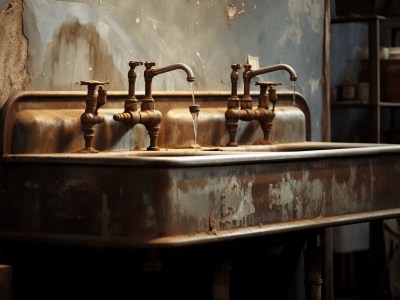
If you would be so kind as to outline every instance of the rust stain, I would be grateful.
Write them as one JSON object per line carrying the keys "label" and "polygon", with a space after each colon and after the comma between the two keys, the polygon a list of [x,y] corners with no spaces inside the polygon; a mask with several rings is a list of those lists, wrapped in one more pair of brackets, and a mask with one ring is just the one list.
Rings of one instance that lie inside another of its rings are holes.
{"label": "rust stain", "polygon": [[109,89],[121,89],[124,85],[119,71],[115,68],[112,55],[109,51],[107,44],[98,33],[94,24],[82,24],[76,19],[67,21],[63,24],[55,35],[53,41],[48,44],[48,53],[50,58],[47,63],[50,65],[43,68],[50,71],[49,78],[50,88],[57,89],[65,89],[67,85],[75,86],[76,82],[80,80],[110,80]]}

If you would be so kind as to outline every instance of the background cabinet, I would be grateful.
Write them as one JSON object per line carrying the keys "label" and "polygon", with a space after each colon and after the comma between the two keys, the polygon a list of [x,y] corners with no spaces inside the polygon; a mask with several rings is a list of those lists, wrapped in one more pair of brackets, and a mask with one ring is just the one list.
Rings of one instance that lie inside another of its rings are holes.
{"label": "background cabinet", "polygon": [[[343,142],[400,143],[400,58],[395,59],[381,59],[381,47],[395,47],[400,45],[400,17],[370,16],[360,16],[358,17],[337,17],[331,19],[331,60],[330,64],[331,82],[331,87],[344,83],[340,78],[345,79],[346,75],[345,67],[351,68],[356,74],[352,83],[355,87],[361,82],[368,81],[368,95],[367,100],[356,92],[353,100],[340,100],[340,94],[335,102],[331,96],[331,140]],[[392,269],[398,269],[398,264],[394,265],[394,260],[388,255],[389,251],[387,245],[393,241],[388,234],[388,222],[375,221],[368,224],[368,231],[364,235],[368,237],[369,243],[368,249],[351,252],[334,252],[334,288],[335,299],[398,299],[390,296],[399,294],[390,282],[399,279],[399,272],[394,273]],[[362,50],[368,48],[368,60],[363,60]],[[394,257],[399,257],[398,251],[395,251]],[[360,235],[357,227],[354,234]],[[347,234],[352,235],[351,228]],[[349,63],[349,56],[353,63]],[[361,226],[365,224],[355,224]],[[399,220],[390,220],[395,222]]]}
{"label": "background cabinet", "polygon": [[[355,98],[352,100],[340,100],[340,94],[337,101],[331,101],[331,129],[333,141],[370,142],[385,143],[400,143],[400,94],[396,97],[397,90],[400,90],[400,59],[392,60],[389,56],[389,60],[380,60],[380,51],[381,47],[392,47],[396,45],[396,38],[400,28],[400,18],[396,17],[370,16],[363,16],[361,17],[344,17],[334,18],[330,21],[333,27],[336,24],[363,24],[367,26],[368,44],[368,60],[363,62],[360,58],[360,67],[358,80],[369,81],[369,96],[367,101],[363,101],[357,97],[357,82],[353,82],[355,90]],[[343,130],[352,130],[357,133],[354,135],[345,135]],[[345,120],[339,120],[345,115]],[[344,43],[342,47],[348,47]],[[336,63],[331,61],[332,64]]]}

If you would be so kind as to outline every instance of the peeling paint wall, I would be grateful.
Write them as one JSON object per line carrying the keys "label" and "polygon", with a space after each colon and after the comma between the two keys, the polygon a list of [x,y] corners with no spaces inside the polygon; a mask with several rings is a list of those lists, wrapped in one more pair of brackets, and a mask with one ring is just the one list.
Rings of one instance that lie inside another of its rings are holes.
{"label": "peeling paint wall", "polygon": [[27,70],[28,52],[28,42],[23,33],[22,19],[23,5],[23,0],[17,0],[7,1],[1,0],[0,3],[0,83],[0,109],[9,97],[16,92],[26,89],[30,81],[30,77]]}
{"label": "peeling paint wall", "polygon": [[[77,1],[30,0],[24,2],[23,22],[25,35],[29,42],[29,73],[33,77],[29,89],[38,90],[83,90],[76,82],[87,79],[110,80],[109,90],[127,90],[128,81],[126,77],[129,60],[155,61],[158,67],[180,62],[187,64],[192,68],[196,77],[195,90],[230,90],[230,65],[234,63],[245,63],[248,56],[259,57],[260,67],[286,62],[298,72],[297,90],[305,96],[311,109],[313,140],[320,140],[322,107],[322,67],[324,12],[324,1],[306,0],[251,0],[247,1],[183,0],[164,1],[144,0],[135,1],[125,0],[85,0]],[[183,72],[175,71],[158,76],[153,81],[153,90],[191,90]],[[281,81],[284,89],[292,90],[293,86],[285,72],[280,71],[253,79]],[[144,80],[139,72],[137,90],[144,90]]]}

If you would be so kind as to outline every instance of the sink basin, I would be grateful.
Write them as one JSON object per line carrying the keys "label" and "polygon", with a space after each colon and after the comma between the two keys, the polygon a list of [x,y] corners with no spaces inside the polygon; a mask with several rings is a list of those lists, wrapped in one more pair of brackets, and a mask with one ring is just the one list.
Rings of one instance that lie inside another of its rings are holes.
{"label": "sink basin", "polygon": [[[16,126],[18,114],[26,107],[34,117],[40,114],[32,112],[41,108],[46,99],[32,103],[26,100],[16,104],[9,104],[2,117],[2,154],[0,161],[0,238],[100,245],[139,247],[170,246],[195,244],[297,230],[339,225],[400,216],[398,193],[398,179],[400,175],[400,145],[308,142],[303,135],[297,142],[290,137],[267,145],[242,145],[238,147],[226,147],[217,142],[198,148],[166,147],[165,138],[160,151],[114,149],[94,154],[82,154],[70,151],[66,152],[22,151],[32,149],[31,145],[13,145],[13,135],[24,133],[22,123]],[[302,131],[308,136],[310,122],[306,116],[306,129]],[[39,149],[57,149],[53,144]],[[282,109],[283,116],[294,109]],[[105,145],[115,145],[114,140],[108,140]],[[53,106],[61,104],[54,100]]]}
{"label": "sink basin", "polygon": [[165,246],[199,243],[294,230],[359,222],[384,217],[394,217],[400,214],[398,195],[398,179],[400,175],[400,145],[369,145],[338,148],[335,143],[332,148],[322,149],[320,143],[316,149],[304,146],[297,151],[289,147],[289,151],[261,151],[254,149],[231,151],[200,151],[195,155],[182,151],[139,152],[127,151],[93,154],[84,157],[78,154],[42,154],[8,155],[2,158],[0,166],[1,197],[0,206],[0,237],[18,239],[33,239],[91,244],[123,245],[132,247]]}

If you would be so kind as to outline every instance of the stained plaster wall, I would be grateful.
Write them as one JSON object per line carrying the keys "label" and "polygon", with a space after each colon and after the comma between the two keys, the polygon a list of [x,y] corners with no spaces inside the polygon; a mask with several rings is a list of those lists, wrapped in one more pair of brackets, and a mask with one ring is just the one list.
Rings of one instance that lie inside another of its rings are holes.
{"label": "stained plaster wall", "polygon": [[[321,140],[323,47],[324,31],[324,1],[310,0],[249,0],[245,1],[227,0],[175,0],[167,1],[145,0],[97,0],[65,1],[43,0],[0,0],[0,8],[5,9],[10,2],[23,4],[23,33],[29,45],[25,89],[40,90],[84,90],[76,82],[80,80],[94,79],[111,81],[108,90],[127,90],[127,73],[129,60],[153,61],[160,67],[175,63],[185,63],[191,67],[196,77],[195,90],[230,90],[230,65],[234,63],[245,63],[248,55],[258,57],[260,67],[286,62],[295,69],[299,78],[296,84],[296,90],[305,96],[311,110],[312,140]],[[153,90],[177,91],[190,89],[183,72],[176,71],[157,76],[153,81]],[[293,89],[287,73],[279,71],[257,79],[278,81],[283,83],[283,89]],[[144,90],[144,81],[140,71],[137,83],[137,90]]]}

